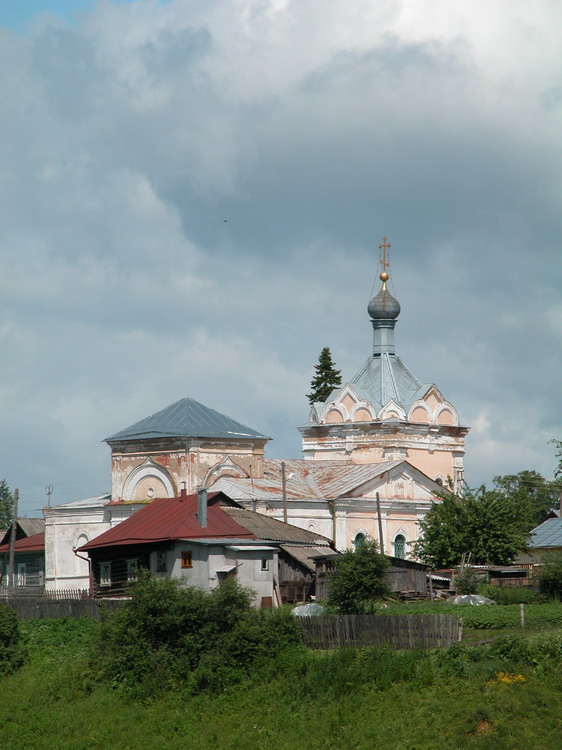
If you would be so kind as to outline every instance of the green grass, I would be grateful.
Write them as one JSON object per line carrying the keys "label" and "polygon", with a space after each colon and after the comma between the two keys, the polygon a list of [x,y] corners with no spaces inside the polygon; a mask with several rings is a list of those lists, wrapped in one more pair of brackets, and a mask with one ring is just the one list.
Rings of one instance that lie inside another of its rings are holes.
{"label": "green grass", "polygon": [[[246,750],[261,746],[274,750],[337,750],[372,748],[379,750],[461,750],[465,748],[559,750],[562,727],[562,637],[534,635],[527,639],[502,638],[490,647],[455,647],[447,652],[399,652],[369,649],[357,651],[311,652],[301,649],[264,664],[253,676],[217,695],[188,696],[179,688],[157,699],[136,703],[123,692],[92,680],[87,660],[99,625],[87,620],[23,622],[27,651],[27,663],[19,672],[0,681],[3,745],[13,750],[83,750],[90,749],[135,750],[176,750],[184,746],[194,750]],[[525,682],[501,683],[496,680],[498,672],[523,675]]]}

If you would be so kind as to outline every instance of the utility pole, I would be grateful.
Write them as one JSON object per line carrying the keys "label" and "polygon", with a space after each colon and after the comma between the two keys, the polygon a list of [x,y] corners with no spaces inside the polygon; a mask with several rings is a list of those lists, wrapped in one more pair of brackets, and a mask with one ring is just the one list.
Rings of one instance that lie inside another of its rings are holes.
{"label": "utility pole", "polygon": [[281,463],[281,469],[282,491],[283,513],[283,520],[286,524],[288,521],[287,501],[286,490],[286,472],[285,463],[283,460]]}
{"label": "utility pole", "polygon": [[16,532],[18,513],[19,490],[15,488],[13,498],[13,516],[9,547],[9,556],[8,579],[8,587],[14,587],[14,575],[15,553]]}
{"label": "utility pole", "polygon": [[378,528],[379,534],[380,550],[382,554],[385,554],[383,537],[382,522],[381,510],[380,501],[380,496],[378,490],[376,493],[377,516],[378,518]]}

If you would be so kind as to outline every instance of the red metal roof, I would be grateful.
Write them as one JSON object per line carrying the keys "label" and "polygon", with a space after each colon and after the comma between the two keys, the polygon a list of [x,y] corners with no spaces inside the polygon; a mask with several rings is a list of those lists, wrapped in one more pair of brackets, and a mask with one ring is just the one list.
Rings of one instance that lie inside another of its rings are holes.
{"label": "red metal roof", "polygon": [[208,494],[207,527],[200,527],[197,518],[197,495],[182,496],[174,498],[164,498],[155,500],[135,513],[131,517],[79,548],[80,552],[104,547],[166,541],[185,538],[233,538],[256,539],[255,535],[228,516],[218,502],[227,498],[221,492]]}
{"label": "red metal roof", "polygon": [[[22,538],[16,541],[15,546],[15,552],[24,552],[43,551],[45,547],[45,532],[41,532],[27,537]],[[0,546],[0,553],[9,552],[9,542]]]}

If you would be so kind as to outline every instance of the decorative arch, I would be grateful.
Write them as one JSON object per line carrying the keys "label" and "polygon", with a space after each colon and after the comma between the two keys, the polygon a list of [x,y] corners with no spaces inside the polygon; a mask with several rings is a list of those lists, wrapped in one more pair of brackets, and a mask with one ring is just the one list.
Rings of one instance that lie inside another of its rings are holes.
{"label": "decorative arch", "polygon": [[455,409],[450,403],[444,402],[435,412],[435,421],[439,424],[443,425],[458,426],[458,416]]}
{"label": "decorative arch", "polygon": [[354,410],[351,416],[353,422],[371,422],[374,418],[370,408],[363,404],[358,404]]}
{"label": "decorative arch", "polygon": [[378,419],[382,420],[389,419],[406,419],[406,414],[403,408],[392,399],[380,410],[378,415]]}
{"label": "decorative arch", "polygon": [[355,534],[352,541],[353,549],[356,550],[362,545],[369,539],[369,535],[365,529],[361,528]]}
{"label": "decorative arch", "polygon": [[204,487],[209,487],[222,477],[227,476],[237,478],[249,478],[249,475],[245,469],[234,462],[230,456],[227,457],[210,468],[205,477],[203,484]]}
{"label": "decorative arch", "polygon": [[420,400],[413,403],[408,415],[408,421],[416,423],[430,423],[432,415],[427,404],[423,401]]}
{"label": "decorative arch", "polygon": [[324,413],[322,420],[323,423],[340,423],[345,421],[345,416],[342,409],[333,403],[328,410]]}
{"label": "decorative arch", "polygon": [[[173,497],[177,494],[171,477],[165,469],[148,457],[144,463],[132,470],[125,481],[123,489],[123,500],[128,501],[139,499],[150,499],[161,496]],[[135,497],[137,490],[142,489],[142,495],[145,489],[144,485],[146,485],[146,493],[144,498]]]}

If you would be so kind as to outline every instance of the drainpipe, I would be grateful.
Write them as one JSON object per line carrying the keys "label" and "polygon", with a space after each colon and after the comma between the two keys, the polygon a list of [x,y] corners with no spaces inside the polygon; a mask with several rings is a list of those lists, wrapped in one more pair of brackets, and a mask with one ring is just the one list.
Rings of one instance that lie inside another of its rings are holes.
{"label": "drainpipe", "polygon": [[336,499],[326,500],[327,505],[332,519],[332,537],[333,545],[337,550],[336,535],[337,528],[336,523]]}
{"label": "drainpipe", "polygon": [[92,574],[91,561],[89,557],[83,557],[82,555],[78,554],[77,549],[73,548],[73,552],[75,556],[83,560],[84,560],[88,563],[89,573],[88,577],[89,579],[89,596],[92,597],[93,595],[93,587]]}

